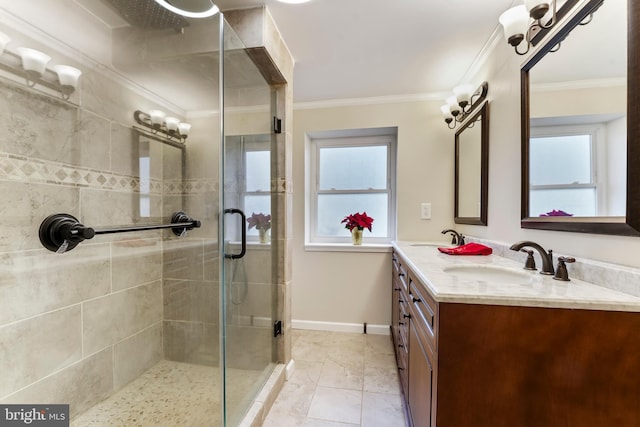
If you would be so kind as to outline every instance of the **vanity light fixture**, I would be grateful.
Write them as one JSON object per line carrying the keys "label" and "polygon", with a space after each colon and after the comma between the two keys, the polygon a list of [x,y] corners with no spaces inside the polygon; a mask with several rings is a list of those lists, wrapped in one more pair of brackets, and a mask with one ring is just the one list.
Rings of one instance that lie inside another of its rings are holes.
{"label": "vanity light fixture", "polygon": [[21,77],[25,78],[27,86],[32,87],[39,85],[43,86],[61,93],[63,99],[68,100],[70,96],[77,88],[78,82],[82,72],[77,68],[67,65],[55,65],[48,67],[51,57],[43,52],[27,47],[18,47],[13,50],[7,48],[12,39],[4,33],[0,32],[0,69]]}
{"label": "vanity light fixture", "polygon": [[[524,0],[524,4],[516,6],[502,13],[498,20],[503,27],[504,34],[507,41],[515,50],[518,55],[524,55],[529,52],[531,45],[531,41],[536,32],[542,29],[551,29],[557,22],[556,0],[545,1],[535,0]],[[517,50],[523,40],[527,43],[524,51]],[[545,21],[543,20],[548,13],[551,9],[551,16]]]}
{"label": "vanity light fixture", "polygon": [[450,129],[454,129],[458,123],[462,123],[474,109],[484,101],[488,92],[488,83],[484,82],[474,91],[471,85],[466,84],[458,86],[453,90],[454,94],[446,99],[445,104],[440,107],[445,121]]}
{"label": "vanity light fixture", "polygon": [[[513,46],[515,51],[519,55],[524,55],[528,53],[532,44],[536,45],[534,39],[541,30],[548,30],[552,28],[567,11],[577,3],[577,0],[568,0],[558,11],[557,6],[557,0],[542,1],[538,0],[524,0],[524,4],[516,6],[506,11],[499,16],[499,21],[503,28],[505,37],[509,45]],[[593,13],[584,21],[579,25],[586,25],[592,20]],[[526,46],[523,50],[519,50],[519,46],[525,41]],[[555,53],[559,48],[559,43],[550,51]]]}
{"label": "vanity light fixture", "polygon": [[148,113],[138,110],[134,112],[134,120],[139,124],[149,129],[154,134],[161,134],[170,140],[176,139],[179,142],[184,143],[188,135],[191,128],[191,124],[183,122],[174,117],[167,117],[165,111],[154,109],[156,110],[150,110]]}

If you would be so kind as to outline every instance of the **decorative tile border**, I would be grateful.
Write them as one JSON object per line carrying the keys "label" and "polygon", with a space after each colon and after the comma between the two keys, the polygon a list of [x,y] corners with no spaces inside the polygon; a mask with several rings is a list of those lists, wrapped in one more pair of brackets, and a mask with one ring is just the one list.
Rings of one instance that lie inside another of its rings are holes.
{"label": "decorative tile border", "polygon": [[[111,172],[98,170],[38,159],[29,158],[0,152],[0,180],[6,180],[33,183],[42,183],[120,191],[139,192],[141,187],[140,178]],[[148,185],[150,194],[161,194],[163,183],[159,180],[149,180]]]}
{"label": "decorative tile border", "polygon": [[209,193],[217,191],[217,184],[212,180],[201,179],[197,180],[165,180],[164,183],[163,194],[166,195],[184,195],[182,194],[192,195]]}
{"label": "decorative tile border", "polygon": [[6,153],[0,153],[0,180],[30,183],[41,183],[117,191],[136,192],[141,192],[141,187],[146,193],[156,195],[188,195],[201,194],[217,191],[215,181],[206,179],[194,180],[168,180],[164,182],[158,179],[142,179],[138,177],[93,169],[56,162],[30,158]]}

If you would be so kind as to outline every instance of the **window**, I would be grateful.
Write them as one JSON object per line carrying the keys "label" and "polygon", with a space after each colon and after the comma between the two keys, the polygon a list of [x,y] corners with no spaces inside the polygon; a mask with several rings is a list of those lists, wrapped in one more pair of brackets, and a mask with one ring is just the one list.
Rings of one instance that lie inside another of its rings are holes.
{"label": "window", "polygon": [[[256,135],[228,136],[225,139],[225,207],[237,207],[243,210],[248,217],[255,213],[267,215],[271,215],[271,169],[270,134],[260,134]],[[238,227],[230,218],[229,227],[225,234],[234,240],[239,240]],[[255,227],[246,230],[248,241],[258,240],[259,231]]]}
{"label": "window", "polygon": [[597,126],[570,126],[558,128],[549,127],[532,130],[532,136],[530,140],[530,216],[545,215],[553,211],[563,211],[574,216],[596,216],[598,211],[599,186],[597,184],[598,157],[596,148]]}
{"label": "window", "polygon": [[308,162],[307,243],[351,243],[350,232],[340,223],[345,216],[358,212],[365,212],[374,219],[372,232],[365,231],[365,243],[387,243],[395,238],[395,174],[396,128],[379,129],[344,132],[336,132],[312,137],[308,144]]}
{"label": "window", "polygon": [[[251,145],[249,143],[244,152],[244,165],[245,175],[243,197],[243,204],[245,213],[249,216],[255,213],[262,213],[269,216],[271,212],[270,173],[270,154],[269,147],[265,144]],[[247,229],[247,236],[257,236],[259,231],[255,228]]]}

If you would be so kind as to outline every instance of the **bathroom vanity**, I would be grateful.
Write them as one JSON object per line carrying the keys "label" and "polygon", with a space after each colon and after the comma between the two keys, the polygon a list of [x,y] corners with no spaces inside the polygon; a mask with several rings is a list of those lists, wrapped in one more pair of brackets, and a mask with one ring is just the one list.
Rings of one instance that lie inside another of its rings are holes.
{"label": "bathroom vanity", "polygon": [[392,337],[395,348],[400,379],[409,421],[413,427],[482,427],[545,426],[640,427],[640,298],[578,280],[563,282],[523,269],[521,264],[499,256],[451,256],[439,253],[436,245],[418,245],[400,242],[394,244],[392,288]]}

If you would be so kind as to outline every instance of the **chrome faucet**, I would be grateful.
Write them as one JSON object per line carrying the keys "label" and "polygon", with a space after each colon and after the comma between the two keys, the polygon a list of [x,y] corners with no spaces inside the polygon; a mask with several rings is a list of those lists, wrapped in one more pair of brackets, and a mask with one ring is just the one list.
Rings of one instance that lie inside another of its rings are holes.
{"label": "chrome faucet", "polygon": [[511,250],[518,251],[525,247],[529,247],[534,249],[538,251],[542,260],[542,268],[540,274],[550,275],[554,275],[553,258],[552,250],[546,251],[543,247],[538,244],[534,242],[528,241],[521,241],[513,244],[510,248]]}
{"label": "chrome faucet", "polygon": [[451,233],[453,237],[451,243],[460,246],[465,244],[464,236],[456,231],[452,229],[446,229],[441,232],[441,234],[444,234]]}

